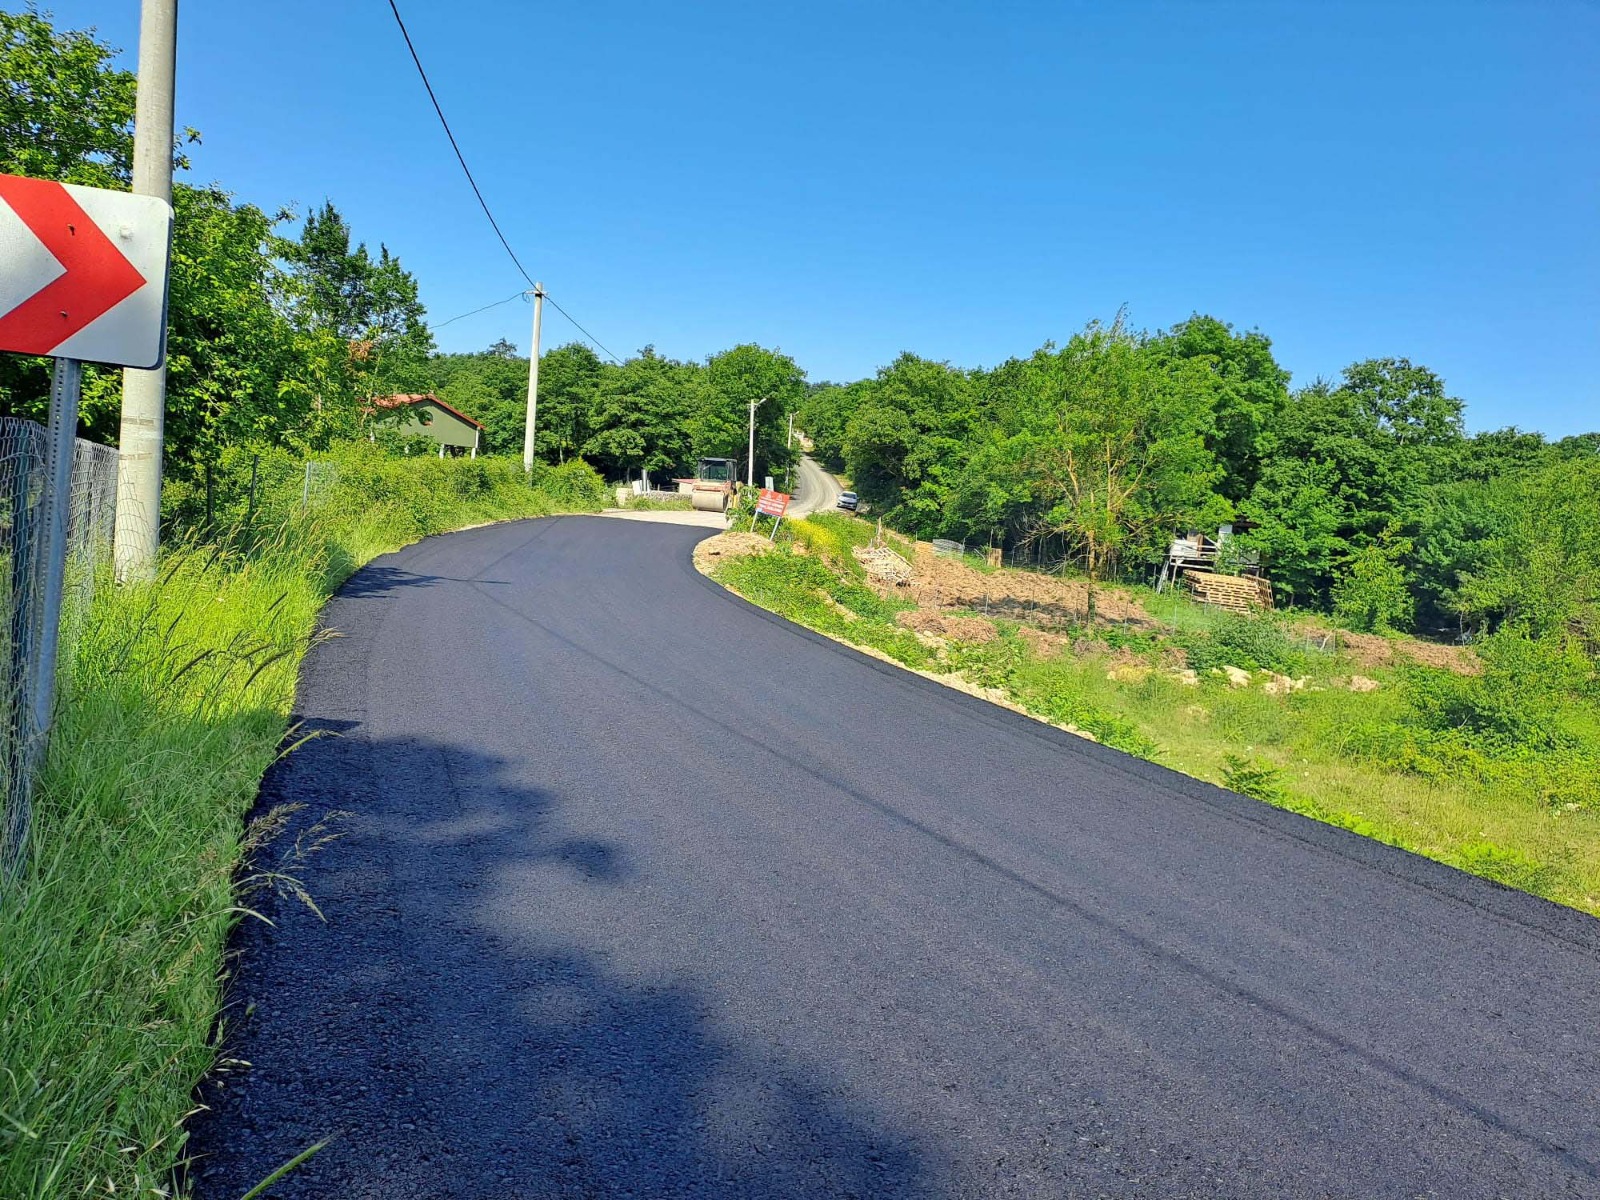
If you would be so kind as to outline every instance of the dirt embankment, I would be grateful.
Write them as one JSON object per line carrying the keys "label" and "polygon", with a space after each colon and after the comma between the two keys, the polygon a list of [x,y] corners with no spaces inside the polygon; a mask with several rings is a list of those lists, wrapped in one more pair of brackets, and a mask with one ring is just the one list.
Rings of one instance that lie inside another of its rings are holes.
{"label": "dirt embankment", "polygon": [[[868,564],[869,577],[885,593],[917,604],[917,611],[899,614],[898,623],[923,635],[983,645],[998,635],[988,619],[948,615],[950,610],[968,610],[1021,623],[1024,637],[1042,654],[1104,652],[1104,644],[1080,639],[1076,642],[1049,631],[1052,627],[1081,627],[1088,624],[1089,589],[1085,581],[1019,570],[982,571],[957,558],[937,556],[929,543],[917,543],[911,558],[914,578],[902,585],[876,575]],[[1412,663],[1468,675],[1480,672],[1481,662],[1469,647],[1339,631],[1336,639],[1342,657],[1359,670],[1379,670]],[[1100,622],[1150,629],[1161,627],[1137,599],[1116,587],[1094,588],[1095,613]],[[728,559],[773,549],[765,537],[742,532],[731,532],[701,542],[695,553],[696,566],[706,572]],[[1323,627],[1295,627],[1296,635],[1327,633]],[[1182,653],[1173,651],[1173,665],[1181,667]]]}
{"label": "dirt embankment", "polygon": [[704,540],[697,544],[693,553],[694,564],[699,571],[708,574],[718,565],[739,557],[770,552],[773,548],[767,537],[747,532],[729,531]]}
{"label": "dirt embankment", "polygon": [[[915,577],[909,587],[910,597],[921,608],[933,610],[963,608],[1044,626],[1086,623],[1089,614],[1090,590],[1085,581],[1064,579],[1045,574],[1013,570],[981,571],[960,560],[936,555],[929,544],[918,543],[914,562]],[[1117,589],[1101,586],[1093,588],[1095,614],[1103,621],[1153,627],[1157,624],[1138,602]]]}
{"label": "dirt embankment", "polygon": [[1340,632],[1337,636],[1340,653],[1361,668],[1391,668],[1409,663],[1446,670],[1462,675],[1476,675],[1482,671],[1482,663],[1470,647],[1421,641],[1409,638],[1388,638],[1373,634]]}

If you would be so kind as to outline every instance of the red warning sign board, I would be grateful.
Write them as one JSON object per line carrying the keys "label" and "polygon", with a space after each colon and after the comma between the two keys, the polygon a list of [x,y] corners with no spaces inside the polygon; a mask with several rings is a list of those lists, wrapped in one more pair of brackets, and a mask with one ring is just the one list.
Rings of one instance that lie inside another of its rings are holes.
{"label": "red warning sign board", "polygon": [[163,359],[172,210],[159,198],[0,174],[0,350],[143,368],[158,367]]}
{"label": "red warning sign board", "polygon": [[761,514],[780,519],[784,514],[791,497],[787,494],[780,493],[773,490],[762,489],[757,505],[757,512]]}

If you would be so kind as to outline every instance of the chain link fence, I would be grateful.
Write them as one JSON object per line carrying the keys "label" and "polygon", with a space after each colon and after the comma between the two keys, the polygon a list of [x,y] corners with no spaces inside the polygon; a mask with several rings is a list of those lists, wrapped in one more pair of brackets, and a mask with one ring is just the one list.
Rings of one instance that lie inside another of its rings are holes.
{"label": "chain link fence", "polygon": [[305,462],[302,492],[302,507],[307,508],[319,507],[327,500],[339,478],[339,470],[337,465],[331,462],[314,460]]}
{"label": "chain link fence", "polygon": [[49,429],[32,421],[0,416],[0,627],[4,641],[0,673],[0,802],[4,807],[0,830],[0,881],[9,876],[21,861],[31,819],[31,791],[40,766],[51,717],[39,686],[41,673],[66,666],[56,651],[58,640],[69,635],[88,606],[96,581],[107,573],[114,529],[118,458],[116,450],[79,439],[74,444],[69,479],[61,621],[58,626],[46,620],[45,576],[50,549],[45,517],[51,470]]}

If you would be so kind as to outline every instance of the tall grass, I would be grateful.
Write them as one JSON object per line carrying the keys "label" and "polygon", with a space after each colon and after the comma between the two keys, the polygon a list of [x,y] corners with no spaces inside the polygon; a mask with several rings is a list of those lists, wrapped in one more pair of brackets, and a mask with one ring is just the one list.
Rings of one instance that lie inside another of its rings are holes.
{"label": "tall grass", "polygon": [[431,533],[485,521],[599,507],[605,490],[587,467],[544,471],[531,488],[514,462],[391,458],[357,447],[338,455],[339,478],[314,512],[300,511],[298,473],[288,472],[259,494],[256,518],[217,543],[185,542],[165,556],[159,580],[145,586],[100,589],[79,626],[37,802],[29,865],[0,901],[0,1197],[168,1195],[195,1084],[213,1060],[223,958],[228,931],[250,900],[234,887],[252,834],[243,825],[261,776],[283,745],[298,665],[314,634],[316,614],[337,584],[368,559]]}

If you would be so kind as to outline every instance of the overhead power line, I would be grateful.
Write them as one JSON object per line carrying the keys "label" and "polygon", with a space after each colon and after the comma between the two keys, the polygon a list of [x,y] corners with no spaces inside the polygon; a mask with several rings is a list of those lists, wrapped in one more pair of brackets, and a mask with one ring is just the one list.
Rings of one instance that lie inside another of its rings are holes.
{"label": "overhead power line", "polygon": [[[494,232],[519,273],[532,289],[540,287],[523,266],[503,233],[469,167],[439,102],[407,28],[397,6],[396,0],[389,0],[389,5],[430,100],[464,174]],[[545,298],[592,344],[613,361],[620,364],[621,360],[602,344],[545,292]],[[442,326],[508,302],[513,296],[451,319],[434,328]]]}
{"label": "overhead power line", "polygon": [[599,342],[574,318],[546,291],[545,297],[557,311],[582,333],[585,338],[615,363],[621,365],[621,360]]}
{"label": "overhead power line", "polygon": [[396,4],[395,0],[389,0],[389,4],[417,70],[459,163],[478,201],[501,243],[519,272],[531,288],[536,283],[523,266],[512,249],[488,205],[467,163],[441,107]]}
{"label": "overhead power line", "polygon": [[505,298],[435,324],[432,328],[437,329],[500,306],[522,297],[527,293],[520,290]]}

